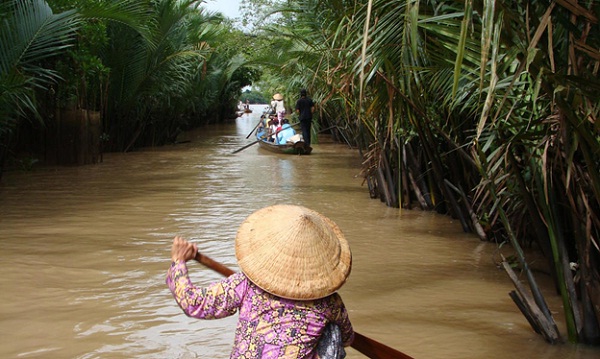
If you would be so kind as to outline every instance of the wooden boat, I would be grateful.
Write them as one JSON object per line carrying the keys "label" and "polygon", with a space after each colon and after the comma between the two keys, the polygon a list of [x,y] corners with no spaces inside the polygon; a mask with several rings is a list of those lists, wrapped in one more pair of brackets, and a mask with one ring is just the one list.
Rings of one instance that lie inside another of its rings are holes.
{"label": "wooden boat", "polygon": [[273,142],[268,141],[268,137],[265,132],[260,129],[256,132],[256,137],[259,145],[263,148],[272,152],[287,154],[309,155],[312,151],[312,147],[308,146],[302,141],[301,136],[297,134],[293,136],[284,144],[277,144]]}

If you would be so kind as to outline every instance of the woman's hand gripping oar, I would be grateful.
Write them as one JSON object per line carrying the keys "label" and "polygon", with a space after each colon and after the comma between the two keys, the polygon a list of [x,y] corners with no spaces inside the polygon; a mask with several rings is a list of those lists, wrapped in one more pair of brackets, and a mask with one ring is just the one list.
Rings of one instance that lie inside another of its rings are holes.
{"label": "woman's hand gripping oar", "polygon": [[[372,359],[413,359],[413,358],[397,350],[387,346],[377,341],[355,332],[354,342],[350,346],[363,354]],[[235,273],[234,271],[222,264],[202,254],[198,251],[195,257],[195,260],[226,277]]]}

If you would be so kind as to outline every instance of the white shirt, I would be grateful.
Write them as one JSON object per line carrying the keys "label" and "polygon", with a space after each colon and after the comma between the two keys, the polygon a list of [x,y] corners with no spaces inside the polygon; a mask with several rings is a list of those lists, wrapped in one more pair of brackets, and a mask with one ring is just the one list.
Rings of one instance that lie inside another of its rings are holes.
{"label": "white shirt", "polygon": [[275,110],[277,112],[284,112],[285,110],[284,101],[282,100],[274,100],[271,104],[271,105]]}

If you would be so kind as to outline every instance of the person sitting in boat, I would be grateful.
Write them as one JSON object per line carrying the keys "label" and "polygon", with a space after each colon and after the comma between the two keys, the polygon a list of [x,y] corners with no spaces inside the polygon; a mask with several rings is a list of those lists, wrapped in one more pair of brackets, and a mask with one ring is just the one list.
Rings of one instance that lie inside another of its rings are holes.
{"label": "person sitting in boat", "polygon": [[261,119],[256,129],[256,133],[260,136],[263,136],[260,134],[264,134],[267,127],[266,117],[265,115],[261,115]]}
{"label": "person sitting in boat", "polygon": [[218,281],[203,285],[195,285],[190,278],[186,263],[199,255],[197,246],[176,235],[171,248],[171,261],[165,281],[177,304],[187,316],[199,319],[213,319],[229,317],[239,312],[230,359],[253,358],[344,358],[346,353],[343,347],[351,345],[355,335],[346,307],[338,291],[346,281],[351,271],[352,257],[349,244],[339,227],[332,220],[317,212],[305,207],[290,205],[273,205],[253,212],[239,227],[235,240],[235,253],[240,271]]}
{"label": "person sitting in boat", "polygon": [[266,125],[263,130],[264,131],[262,140],[263,139],[267,141],[271,141],[271,139],[273,132],[273,122],[272,118],[268,118],[267,124]]}
{"label": "person sitting in boat", "polygon": [[267,133],[270,127],[272,118],[269,114],[261,116],[262,120],[261,126],[265,134]]}
{"label": "person sitting in boat", "polygon": [[276,140],[275,136],[272,136],[276,134],[278,126],[279,126],[279,121],[275,118],[270,121],[269,132],[270,135],[269,140],[271,142],[275,142]]}
{"label": "person sitting in boat", "polygon": [[289,123],[289,120],[284,118],[282,122],[283,122],[281,129],[277,135],[277,143],[280,144],[285,144],[291,137],[295,135],[295,131]]}

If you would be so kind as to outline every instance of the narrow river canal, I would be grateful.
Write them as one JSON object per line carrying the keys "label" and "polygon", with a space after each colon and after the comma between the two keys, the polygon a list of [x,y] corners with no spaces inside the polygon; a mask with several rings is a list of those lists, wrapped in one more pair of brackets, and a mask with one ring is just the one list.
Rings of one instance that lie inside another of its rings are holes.
{"label": "narrow river canal", "polygon": [[[378,200],[371,199],[359,175],[361,162],[355,149],[321,139],[310,156],[276,155],[253,145],[235,155],[231,152],[253,141],[245,138],[257,122],[262,105],[230,124],[213,126],[185,134],[188,142],[124,154],[105,154],[102,164],[79,167],[42,168],[29,172],[7,172],[0,185],[0,263],[2,267],[0,307],[0,358],[161,358],[228,358],[233,337],[236,317],[206,322],[185,317],[177,306],[163,281],[170,261],[170,244],[175,234],[196,241],[203,252],[235,269],[234,239],[238,225],[254,210],[276,203],[299,204],[316,210],[336,221],[348,239],[353,253],[353,269],[348,281],[340,291],[357,331],[419,359],[512,358],[600,358],[600,349],[571,345],[548,345],[531,328],[507,295],[513,288],[507,276],[495,265],[499,258],[495,244],[480,242],[475,236],[463,233],[459,223],[444,215],[388,208]],[[546,275],[538,272],[538,279],[547,289],[547,299],[564,334],[559,298],[553,294]],[[190,263],[192,278],[199,284],[209,284],[220,276],[196,263]],[[348,358],[364,358],[355,349],[347,349]]]}

